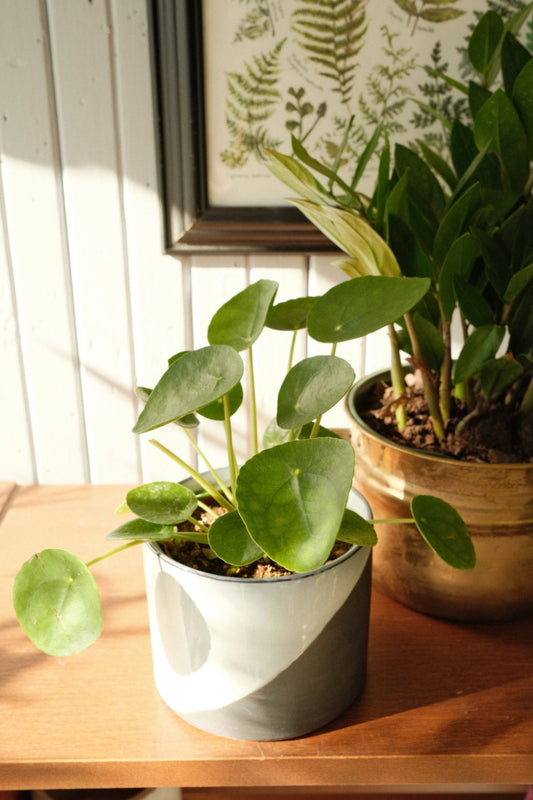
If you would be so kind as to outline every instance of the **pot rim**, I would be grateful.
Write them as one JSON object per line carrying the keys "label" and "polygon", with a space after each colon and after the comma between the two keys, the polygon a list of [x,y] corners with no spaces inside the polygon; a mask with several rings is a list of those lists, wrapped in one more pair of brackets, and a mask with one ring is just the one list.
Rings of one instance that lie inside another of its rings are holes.
{"label": "pot rim", "polygon": [[145,542],[145,547],[152,550],[157,556],[173,567],[186,572],[198,575],[203,578],[218,581],[233,583],[243,583],[250,586],[257,585],[302,580],[316,576],[331,569],[355,555],[359,550],[370,549],[359,545],[352,545],[345,553],[330,561],[315,570],[299,573],[292,573],[288,575],[277,576],[262,578],[246,578],[234,576],[219,575],[205,572],[201,570],[186,565],[172,558],[161,551],[156,542]]}
{"label": "pot rim", "polygon": [[[356,409],[355,402],[356,395],[362,394],[364,389],[368,388],[378,381],[390,376],[390,369],[383,369],[365,376],[356,381],[346,394],[344,400],[345,409],[349,417],[353,419],[359,427],[378,441],[386,443],[391,449],[427,460],[441,463],[444,461],[459,468],[470,468],[474,467],[488,471],[505,469],[515,471],[533,468],[533,462],[505,462],[496,464],[484,462],[465,461],[457,459],[445,454],[435,453],[428,453],[418,448],[410,447],[396,443],[376,431],[361,418]],[[410,370],[409,366],[405,366],[406,371]]]}

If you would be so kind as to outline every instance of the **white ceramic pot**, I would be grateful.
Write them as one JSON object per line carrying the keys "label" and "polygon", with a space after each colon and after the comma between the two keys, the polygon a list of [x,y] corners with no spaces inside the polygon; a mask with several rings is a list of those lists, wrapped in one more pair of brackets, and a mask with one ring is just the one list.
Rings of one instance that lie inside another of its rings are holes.
{"label": "white ceramic pot", "polygon": [[[273,740],[299,737],[333,720],[352,704],[363,688],[366,668],[371,569],[370,548],[354,547],[339,558],[315,571],[276,578],[254,579],[215,576],[189,568],[169,558],[154,544],[144,545],[147,594],[152,643],[155,683],[162,698],[180,717],[200,729],[229,738],[256,740]],[[371,511],[361,495],[353,489],[349,506],[368,519]]]}

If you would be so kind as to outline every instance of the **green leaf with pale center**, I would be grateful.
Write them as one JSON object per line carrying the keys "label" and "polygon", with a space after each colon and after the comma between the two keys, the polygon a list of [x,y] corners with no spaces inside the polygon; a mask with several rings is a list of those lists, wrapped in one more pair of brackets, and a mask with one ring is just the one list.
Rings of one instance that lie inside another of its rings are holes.
{"label": "green leaf with pale center", "polygon": [[352,445],[347,440],[330,438],[316,438],[289,442],[265,450],[254,456],[242,466],[237,480],[236,493],[239,512],[253,540],[269,557],[289,570],[301,572],[316,569],[325,562],[330,553],[342,520],[353,478],[354,454]]}
{"label": "green leaf with pale center", "polygon": [[411,500],[411,509],[417,528],[424,539],[437,555],[449,565],[458,569],[472,569],[476,563],[475,550],[466,525],[461,517],[455,509],[447,503],[439,498],[427,495],[418,495]]}
{"label": "green leaf with pale center", "polygon": [[16,616],[23,630],[39,649],[52,656],[66,656],[79,652],[94,642],[100,635],[102,628],[102,619],[100,598],[92,573],[79,558],[63,550],[47,549],[35,555],[23,565],[16,576],[13,592],[13,600]]}

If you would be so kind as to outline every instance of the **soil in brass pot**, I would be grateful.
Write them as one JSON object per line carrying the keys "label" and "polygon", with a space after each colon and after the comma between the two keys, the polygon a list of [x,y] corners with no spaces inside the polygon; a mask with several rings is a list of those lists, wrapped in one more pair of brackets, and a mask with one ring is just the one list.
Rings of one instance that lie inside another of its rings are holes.
{"label": "soil in brass pot", "polygon": [[366,396],[358,409],[361,418],[374,430],[397,444],[413,447],[428,452],[439,453],[464,461],[492,463],[526,463],[533,460],[533,416],[520,420],[514,406],[503,404],[472,417],[458,432],[457,427],[467,414],[464,404],[455,401],[452,410],[452,416],[446,427],[446,437],[439,443],[434,436],[428,415],[426,403],[416,375],[407,375],[407,395],[402,399],[407,413],[407,424],[403,433],[397,432],[394,415],[397,404],[392,397],[392,389],[383,382],[376,383]]}

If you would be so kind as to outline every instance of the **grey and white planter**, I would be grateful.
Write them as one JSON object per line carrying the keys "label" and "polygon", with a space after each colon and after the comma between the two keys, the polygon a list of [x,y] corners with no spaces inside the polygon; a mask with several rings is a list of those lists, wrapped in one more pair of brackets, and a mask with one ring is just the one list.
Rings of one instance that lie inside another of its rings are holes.
{"label": "grey and white planter", "polygon": [[[370,548],[356,547],[316,571],[277,578],[253,579],[214,576],[185,566],[166,556],[154,543],[143,545],[155,683],[164,702],[183,719],[204,731],[230,738],[267,741],[294,738],[308,733],[335,719],[355,701],[364,686],[366,670],[371,573]],[[352,489],[349,506],[368,519],[371,511],[361,495]]]}

